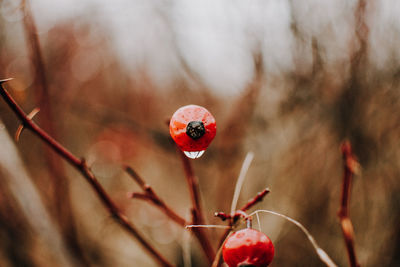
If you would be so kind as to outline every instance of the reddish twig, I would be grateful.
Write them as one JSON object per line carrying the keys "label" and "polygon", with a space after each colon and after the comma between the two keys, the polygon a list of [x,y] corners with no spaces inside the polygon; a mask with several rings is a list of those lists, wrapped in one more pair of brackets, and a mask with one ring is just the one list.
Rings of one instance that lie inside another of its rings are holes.
{"label": "reddish twig", "polygon": [[269,188],[267,188],[257,194],[254,198],[250,199],[243,207],[238,210],[242,211],[246,211],[253,207],[253,206],[259,202],[261,202],[266,195],[270,192]]}
{"label": "reddish twig", "polygon": [[[251,199],[243,206],[233,214],[227,214],[223,212],[217,212],[216,211],[215,216],[219,218],[223,221],[229,219],[229,226],[233,227],[236,223],[239,218],[241,217],[245,217],[246,213],[245,212],[251,208],[257,203],[262,201],[265,196],[270,192],[269,188],[265,188],[264,190],[258,193],[255,197]],[[222,236],[220,240],[219,245],[221,247],[225,240],[229,235],[232,230],[231,229],[227,229]]]}
{"label": "reddish twig", "polygon": [[184,227],[189,224],[185,219],[180,216],[169,207],[165,203],[154,191],[151,186],[144,182],[144,180],[139,176],[135,170],[128,166],[124,166],[125,171],[130,175],[141,188],[145,193],[137,193],[135,192],[130,194],[129,197],[136,198],[148,201],[153,204],[159,208],[171,219],[178,224]]}
{"label": "reddish twig", "polygon": [[[202,211],[201,204],[199,188],[197,177],[195,176],[189,159],[185,156],[183,152],[179,150],[180,155],[189,189],[192,203],[192,224],[197,225],[204,224],[204,216]],[[211,245],[210,241],[205,232],[204,229],[198,228],[193,228],[192,230],[195,235],[199,241],[202,248],[208,259],[211,265],[215,257],[215,252]]]}
{"label": "reddish twig", "polygon": [[341,148],[343,159],[344,170],[343,179],[340,209],[338,213],[339,218],[341,227],[345,242],[348,255],[349,261],[351,267],[358,267],[360,266],[357,260],[354,245],[354,231],[353,226],[351,220],[349,216],[349,207],[351,188],[351,184],[353,175],[357,172],[358,168],[358,162],[353,154],[350,142],[346,141],[342,144]]}
{"label": "reddish twig", "polygon": [[74,155],[59,143],[55,140],[34,122],[28,118],[24,111],[22,110],[11,96],[3,87],[3,83],[9,80],[0,80],[0,94],[8,105],[21,121],[24,127],[30,130],[45,143],[50,146],[53,150],[70,164],[77,169],[91,186],[96,194],[115,220],[130,234],[139,241],[139,242],[161,266],[173,266],[142,236],[133,224],[129,221],[125,215],[120,212],[115,203],[111,199],[87,165],[84,159],[80,159]]}
{"label": "reddish twig", "polygon": [[192,223],[204,224],[204,218],[201,205],[200,195],[198,182],[197,178],[194,174],[190,161],[183,152],[179,150],[179,153],[183,164],[185,175],[188,185],[191,197],[193,210],[194,209],[196,211],[197,215],[196,214],[197,218],[198,221]]}
{"label": "reddish twig", "polygon": [[241,217],[243,217],[244,212],[245,212],[251,208],[257,203],[262,201],[265,196],[270,192],[269,188],[265,188],[263,191],[259,192],[256,196],[249,200],[248,201],[247,203],[234,213],[232,214],[227,214],[223,212],[216,212],[215,215],[217,217],[224,221],[228,219],[232,221],[230,221],[230,226],[234,226],[232,225]]}

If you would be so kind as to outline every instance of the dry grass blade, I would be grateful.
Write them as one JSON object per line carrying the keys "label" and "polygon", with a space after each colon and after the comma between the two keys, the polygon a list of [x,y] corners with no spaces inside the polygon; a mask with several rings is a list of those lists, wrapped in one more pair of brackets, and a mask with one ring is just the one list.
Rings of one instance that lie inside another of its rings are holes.
{"label": "dry grass blade", "polygon": [[236,183],[234,194],[231,206],[231,214],[234,214],[235,210],[236,210],[237,204],[239,198],[240,192],[244,182],[247,172],[254,157],[254,153],[250,152],[248,152],[243,162],[239,176]]}
{"label": "dry grass blade", "polygon": [[257,214],[261,212],[275,215],[283,218],[294,224],[302,230],[307,237],[311,243],[322,262],[323,262],[329,267],[337,267],[337,266],[324,250],[321,248],[319,246],[312,235],[309,232],[301,223],[287,216],[273,211],[267,210],[258,210],[250,214],[250,216]]}

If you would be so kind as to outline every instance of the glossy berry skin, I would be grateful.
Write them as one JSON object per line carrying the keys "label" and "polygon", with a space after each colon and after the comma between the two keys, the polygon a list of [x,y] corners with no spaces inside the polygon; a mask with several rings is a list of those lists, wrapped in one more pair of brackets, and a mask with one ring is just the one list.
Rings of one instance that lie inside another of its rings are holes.
{"label": "glossy berry skin", "polygon": [[188,105],[180,108],[175,112],[171,118],[169,127],[171,136],[181,150],[190,152],[197,151],[201,151],[206,149],[216,135],[216,123],[214,118],[208,110],[203,107],[196,105]]}
{"label": "glossy berry skin", "polygon": [[224,260],[228,265],[230,267],[248,266],[259,267],[265,267],[269,265],[272,261],[274,256],[274,248],[273,244],[269,238],[263,233],[254,229],[248,228],[236,232],[227,238],[223,245],[223,251],[222,251]]}

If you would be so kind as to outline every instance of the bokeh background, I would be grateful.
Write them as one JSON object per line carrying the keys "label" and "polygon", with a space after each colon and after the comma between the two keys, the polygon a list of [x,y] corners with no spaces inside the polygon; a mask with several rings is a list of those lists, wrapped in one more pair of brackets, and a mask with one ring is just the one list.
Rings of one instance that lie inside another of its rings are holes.
{"label": "bokeh background", "polygon": [[[207,262],[195,239],[147,202],[127,198],[127,193],[141,190],[123,171],[122,164],[129,164],[183,217],[190,218],[190,199],[180,159],[165,124],[176,109],[187,104],[202,105],[212,112],[217,121],[218,135],[202,157],[192,162],[199,181],[208,224],[223,224],[212,216],[217,211],[229,211],[235,185],[243,160],[248,152],[255,153],[239,201],[239,206],[267,186],[272,191],[256,208],[277,211],[300,221],[313,235],[319,244],[339,266],[347,266],[347,256],[337,216],[342,178],[341,142],[346,139],[351,141],[362,168],[353,183],[350,212],[355,230],[356,251],[362,266],[400,266],[400,2],[396,0],[367,1],[359,0],[228,0],[213,1],[169,0],[97,1],[1,0],[0,5],[0,78],[16,78],[5,86],[27,113],[37,107],[42,108],[34,120],[76,155],[85,158],[102,185],[134,224],[170,261],[179,266],[208,266]],[[28,131],[24,131],[18,144],[12,139],[19,123],[4,101],[0,103],[0,266],[157,266],[140,245],[114,222],[88,184],[81,176]],[[272,238],[276,248],[276,256],[271,266],[323,266],[303,233],[290,223],[269,215],[260,215],[262,230]],[[209,229],[215,248],[223,230]]]}

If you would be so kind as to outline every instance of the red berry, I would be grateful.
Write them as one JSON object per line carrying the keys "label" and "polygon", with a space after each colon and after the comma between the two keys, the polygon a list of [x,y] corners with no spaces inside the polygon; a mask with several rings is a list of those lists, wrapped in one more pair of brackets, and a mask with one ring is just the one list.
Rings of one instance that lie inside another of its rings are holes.
{"label": "red berry", "polygon": [[266,234],[251,228],[247,228],[236,232],[229,236],[224,243],[223,248],[223,256],[224,260],[228,265],[230,267],[248,266],[261,267],[266,267],[271,263],[274,256],[274,248],[273,244]]}
{"label": "red berry", "polygon": [[195,105],[188,105],[178,109],[173,115],[170,121],[170,125],[169,127],[171,136],[181,150],[189,152],[202,151],[206,149],[216,135],[216,123],[214,118],[208,110],[203,107]]}

